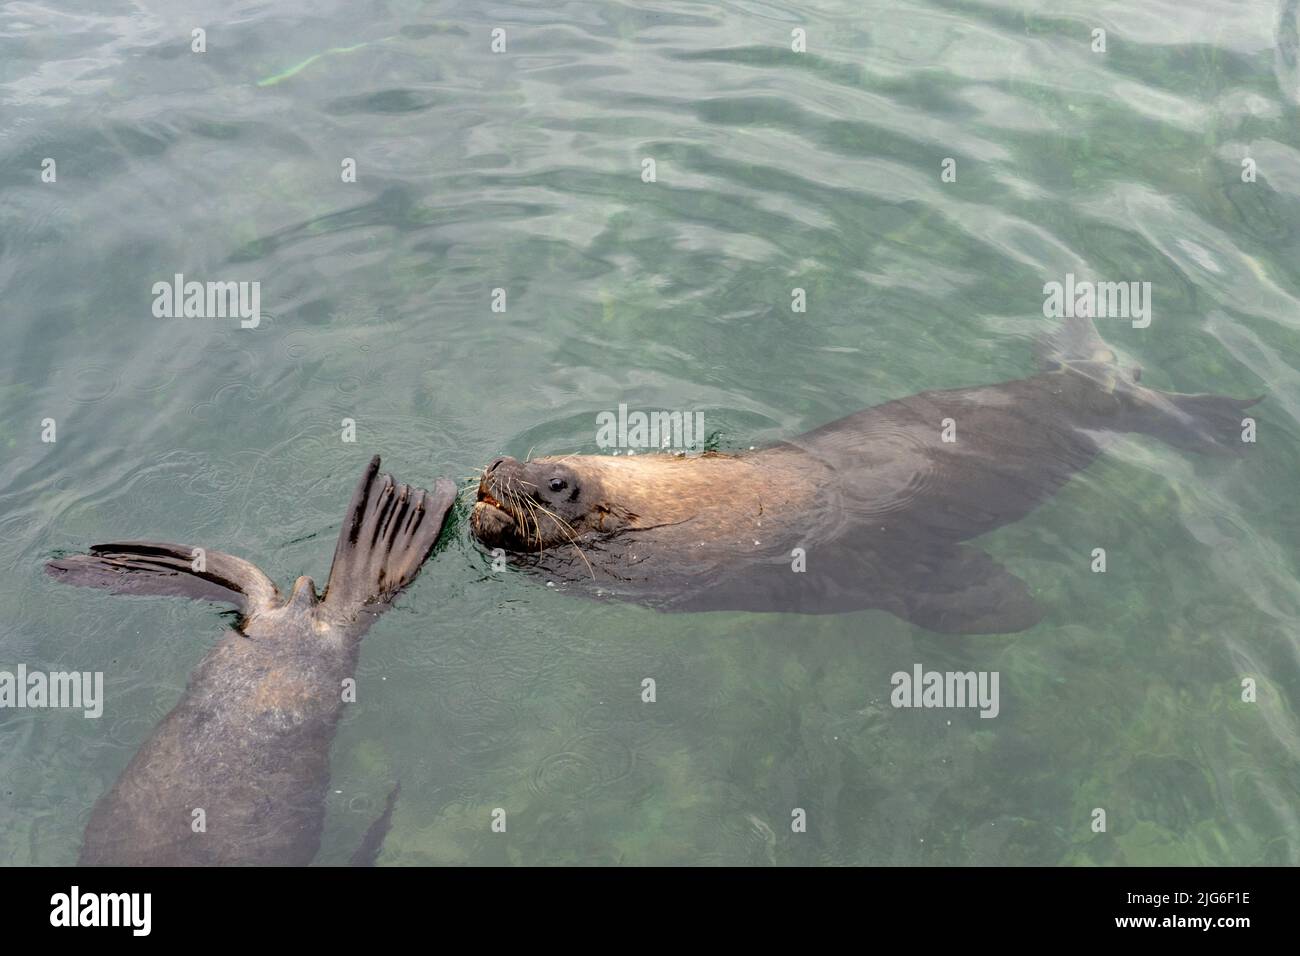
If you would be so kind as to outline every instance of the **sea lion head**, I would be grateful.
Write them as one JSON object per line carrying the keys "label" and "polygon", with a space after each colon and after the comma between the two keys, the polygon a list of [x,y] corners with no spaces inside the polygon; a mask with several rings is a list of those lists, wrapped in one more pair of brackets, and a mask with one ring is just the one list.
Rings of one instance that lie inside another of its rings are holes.
{"label": "sea lion head", "polygon": [[498,458],[484,470],[471,517],[471,527],[476,537],[487,547],[518,551],[538,551],[577,542],[585,536],[617,532],[627,526],[636,516],[610,503],[600,469],[587,458],[573,456],[566,458],[541,458],[522,462],[510,457]]}

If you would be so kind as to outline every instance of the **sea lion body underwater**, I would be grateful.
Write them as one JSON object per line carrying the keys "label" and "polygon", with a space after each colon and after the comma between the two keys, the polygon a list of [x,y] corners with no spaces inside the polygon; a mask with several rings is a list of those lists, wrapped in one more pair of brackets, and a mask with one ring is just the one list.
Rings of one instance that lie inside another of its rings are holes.
{"label": "sea lion body underwater", "polygon": [[[80,859],[82,865],[308,864],[316,854],[321,838],[329,773],[329,749],[343,705],[343,680],[355,676],[361,637],[402,587],[411,581],[436,542],[455,493],[454,483],[440,478],[432,493],[402,485],[380,472],[376,456],[360,481],[340,533],[324,597],[318,599],[312,579],[299,576],[287,600],[257,567],[233,556],[207,550],[197,571],[196,550],[188,546],[143,542],[97,545],[89,553],[49,561],[47,571],[63,582],[102,588],[121,594],[170,595],[233,604],[243,615],[238,627],[227,632],[191,675],[186,691],[91,814]],[[195,810],[203,810],[206,826],[198,833],[193,828]],[[392,798],[381,820],[387,824]],[[374,833],[365,840],[377,848]]]}
{"label": "sea lion body underwater", "polygon": [[[1140,369],[1122,369],[1089,318],[1072,318],[1038,344],[1039,375],[990,386],[926,392],[866,409],[776,445],[747,454],[587,456],[495,461],[484,470],[470,526],[484,547],[509,551],[514,562],[567,586],[668,611],[732,610],[830,613],[879,608],[935,632],[1008,633],[1031,627],[1043,614],[1022,581],[967,541],[1026,516],[1096,458],[1119,433],[1148,433],[1182,449],[1222,453],[1240,451],[1241,410],[1259,401],[1161,392],[1139,386]],[[807,571],[796,573],[796,549],[802,549]]]}

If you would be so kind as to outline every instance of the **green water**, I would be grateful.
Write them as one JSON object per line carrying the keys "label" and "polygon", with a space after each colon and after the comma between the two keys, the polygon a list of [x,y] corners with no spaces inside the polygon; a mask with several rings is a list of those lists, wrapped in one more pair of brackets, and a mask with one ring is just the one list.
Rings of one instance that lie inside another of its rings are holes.
{"label": "green water", "polygon": [[[284,586],[302,572],[323,580],[350,488],[370,454],[409,482],[468,477],[498,454],[595,452],[595,415],[618,407],[700,410],[723,450],[785,438],[857,409],[926,389],[993,383],[1030,374],[1046,283],[1067,275],[1153,283],[1153,324],[1103,323],[1103,336],[1156,387],[1244,396],[1264,393],[1257,443],[1237,460],[1198,458],[1139,437],[1127,438],[1040,510],[980,542],[1029,584],[1049,613],[1032,631],[1008,636],[940,637],[877,611],[839,616],[669,615],[561,595],[520,573],[496,574],[466,534],[463,509],[420,579],[366,638],[355,703],[337,735],[322,863],[344,863],[396,780],[402,788],[381,864],[1294,864],[1300,861],[1300,694],[1297,473],[1300,462],[1300,89],[1295,2],[956,2],[425,4],[284,3],[180,12],[162,1],[68,0],[63,9],[17,4],[0,12],[0,668],[104,671],[107,702],[99,721],[66,711],[0,710],[0,864],[73,863],[90,809],[170,707],[224,622],[212,606],[59,588],[39,568],[52,553],[125,537],[199,542],[253,560]],[[926,668],[1000,672],[1001,714],[890,707],[891,673]],[[262,323],[153,317],[151,287],[179,272],[196,280],[261,281]],[[1107,548],[1107,573],[1089,571],[1094,547]],[[190,52],[195,26],[207,28],[207,53]],[[807,313],[791,312],[792,288],[807,290]],[[507,811],[507,833],[490,832],[493,808]],[[792,28],[807,30],[807,53],[791,51]],[[492,289],[507,289],[507,312],[491,311]],[[57,182],[41,182],[43,158],[57,160]],[[656,680],[658,702],[641,702],[643,678]],[[794,807],[807,811],[807,833],[791,832]],[[356,420],[357,442],[340,441],[342,419]],[[506,52],[490,52],[494,27],[506,29]],[[1242,182],[1242,158],[1257,161],[1257,182]],[[56,420],[57,442],[41,442],[42,419]],[[1092,51],[1092,29],[1107,30],[1106,53]],[[343,158],[356,160],[357,182],[341,181]]]}

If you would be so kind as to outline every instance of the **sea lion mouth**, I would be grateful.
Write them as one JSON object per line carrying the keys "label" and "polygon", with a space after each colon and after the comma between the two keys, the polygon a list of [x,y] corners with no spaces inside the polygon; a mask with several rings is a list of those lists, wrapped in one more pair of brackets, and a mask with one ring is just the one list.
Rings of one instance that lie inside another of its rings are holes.
{"label": "sea lion mouth", "polygon": [[476,527],[482,526],[489,521],[495,529],[502,529],[514,526],[517,522],[514,513],[505,505],[492,496],[479,498],[476,502],[471,516]]}
{"label": "sea lion mouth", "polygon": [[489,545],[512,546],[520,523],[515,509],[505,503],[491,492],[486,476],[478,488],[475,504],[471,513],[471,529],[480,540]]}

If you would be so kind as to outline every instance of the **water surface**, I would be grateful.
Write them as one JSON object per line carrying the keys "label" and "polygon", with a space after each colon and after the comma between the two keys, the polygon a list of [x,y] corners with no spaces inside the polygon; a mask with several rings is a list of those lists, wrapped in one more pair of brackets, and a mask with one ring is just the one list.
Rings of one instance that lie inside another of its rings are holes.
{"label": "water surface", "polygon": [[[468,476],[498,454],[594,452],[596,413],[618,407],[700,410],[723,451],[788,437],[860,408],[927,389],[990,383],[1032,374],[1031,341],[1044,329],[1042,285],[1067,275],[1153,283],[1154,320],[1147,330],[1112,320],[1102,333],[1155,387],[1243,396],[1265,393],[1258,442],[1240,460],[1200,459],[1134,436],[1033,515],[982,540],[1050,609],[1034,630],[1010,636],[939,637],[876,611],[835,617],[664,614],[570,598],[520,574],[494,574],[459,520],[415,586],[367,637],[354,705],[337,737],[322,863],[344,863],[396,780],[403,786],[382,864],[1292,864],[1300,862],[1300,756],[1296,480],[1300,457],[1300,73],[1295,2],[940,0],[688,3],[188,3],[64,0],[0,7],[0,570],[0,666],[104,671],[106,714],[0,711],[0,864],[71,864],[90,810],[179,694],[224,622],[211,606],[58,588],[39,569],[54,552],[126,537],[199,542],[253,560],[284,585],[303,572],[323,580],[350,488],[371,453],[409,482]],[[1001,673],[1001,715],[892,709],[889,675],[915,665]],[[173,277],[261,281],[263,322],[153,318],[151,287]],[[1089,572],[1094,547],[1108,549],[1108,573]],[[790,832],[793,807],[807,810],[808,832]],[[496,807],[508,811],[507,834],[488,830]],[[193,28],[207,29],[207,53],[190,52]],[[57,443],[40,442],[42,419],[56,419]],[[791,312],[792,288],[806,289],[808,312]],[[57,160],[57,183],[40,181],[43,158]],[[658,702],[640,702],[644,677],[657,681]],[[1094,807],[1107,809],[1107,833],[1089,828]],[[1244,677],[1258,682],[1258,702],[1240,700]],[[357,422],[357,442],[340,442],[342,419]],[[791,51],[792,29],[807,31],[807,53]],[[506,30],[506,53],[491,53],[492,29]],[[493,289],[507,289],[507,312],[491,311]],[[941,182],[943,159],[956,159],[957,181]]]}

